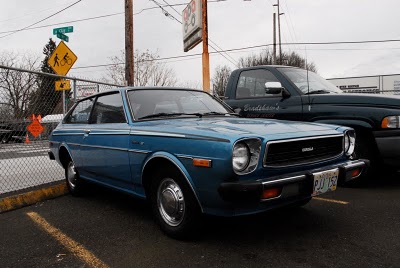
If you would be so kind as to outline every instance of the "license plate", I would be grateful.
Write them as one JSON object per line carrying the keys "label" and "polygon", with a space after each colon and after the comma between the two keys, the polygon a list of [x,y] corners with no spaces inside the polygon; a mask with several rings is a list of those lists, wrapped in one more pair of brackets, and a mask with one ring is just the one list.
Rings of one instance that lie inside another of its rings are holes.
{"label": "license plate", "polygon": [[339,169],[333,169],[326,171],[313,173],[314,180],[312,196],[316,196],[327,192],[336,190],[339,173]]}

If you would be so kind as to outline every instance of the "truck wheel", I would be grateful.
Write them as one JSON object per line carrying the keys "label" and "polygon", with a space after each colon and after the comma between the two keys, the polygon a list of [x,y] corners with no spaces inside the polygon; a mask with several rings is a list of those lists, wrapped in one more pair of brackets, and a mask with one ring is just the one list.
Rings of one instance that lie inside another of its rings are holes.
{"label": "truck wheel", "polygon": [[75,196],[81,196],[84,189],[84,183],[82,180],[79,176],[78,172],[75,167],[73,160],[69,157],[65,166],[65,172],[66,184],[68,189],[71,194]]}
{"label": "truck wheel", "polygon": [[162,231],[171,237],[177,239],[189,239],[195,237],[199,228],[201,217],[201,212],[196,199],[192,191],[180,172],[172,168],[168,168],[156,173],[153,176],[150,188],[150,200],[153,213]]}

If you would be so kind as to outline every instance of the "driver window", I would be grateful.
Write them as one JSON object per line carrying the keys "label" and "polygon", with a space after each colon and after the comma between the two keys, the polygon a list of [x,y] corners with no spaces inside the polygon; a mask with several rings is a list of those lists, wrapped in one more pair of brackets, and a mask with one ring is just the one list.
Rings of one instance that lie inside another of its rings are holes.
{"label": "driver window", "polygon": [[264,86],[266,82],[280,82],[270,71],[264,69],[262,70],[250,70],[241,72],[237,86],[236,94],[236,98],[240,99],[241,98],[251,98],[268,97],[272,97],[276,95],[266,93]]}

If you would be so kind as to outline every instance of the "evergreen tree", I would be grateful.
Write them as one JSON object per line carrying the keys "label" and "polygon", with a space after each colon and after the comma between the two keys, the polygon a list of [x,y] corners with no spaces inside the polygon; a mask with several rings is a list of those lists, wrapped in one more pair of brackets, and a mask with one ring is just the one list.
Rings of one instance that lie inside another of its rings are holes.
{"label": "evergreen tree", "polygon": [[[32,94],[30,105],[30,109],[31,113],[35,114],[39,114],[43,117],[46,115],[56,113],[54,111],[62,99],[62,91],[55,91],[55,81],[59,79],[45,75],[38,75],[37,80],[38,86],[38,90]],[[54,74],[54,72],[50,66],[47,62],[56,48],[56,42],[50,38],[48,43],[43,47],[43,53],[45,56],[41,64],[40,68],[41,72],[46,73]]]}

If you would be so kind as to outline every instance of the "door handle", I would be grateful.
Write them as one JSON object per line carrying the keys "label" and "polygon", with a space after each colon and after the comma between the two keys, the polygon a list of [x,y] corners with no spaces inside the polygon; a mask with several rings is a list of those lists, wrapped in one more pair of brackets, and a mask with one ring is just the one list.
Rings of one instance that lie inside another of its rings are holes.
{"label": "door handle", "polygon": [[87,129],[85,131],[84,129],[84,134],[87,135],[89,134],[91,130]]}

